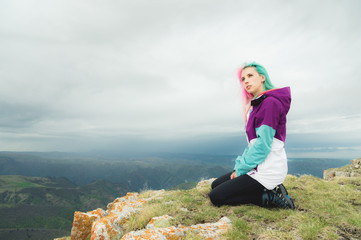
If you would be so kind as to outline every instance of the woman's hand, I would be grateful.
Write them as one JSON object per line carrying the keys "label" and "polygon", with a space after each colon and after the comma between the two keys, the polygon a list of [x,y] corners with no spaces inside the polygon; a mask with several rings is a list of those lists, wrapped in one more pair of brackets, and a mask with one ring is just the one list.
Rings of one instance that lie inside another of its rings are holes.
{"label": "woman's hand", "polygon": [[237,176],[236,172],[234,172],[230,175],[230,179],[233,179],[237,177]]}

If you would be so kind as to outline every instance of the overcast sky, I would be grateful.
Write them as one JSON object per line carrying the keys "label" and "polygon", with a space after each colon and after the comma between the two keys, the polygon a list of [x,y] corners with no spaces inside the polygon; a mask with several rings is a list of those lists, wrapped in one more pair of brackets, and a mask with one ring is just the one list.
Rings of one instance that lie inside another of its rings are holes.
{"label": "overcast sky", "polygon": [[227,154],[241,154],[245,145],[244,125],[241,115],[239,83],[237,77],[237,68],[245,62],[256,61],[265,66],[273,83],[278,87],[291,86],[292,103],[288,118],[286,150],[290,157],[339,157],[352,158],[361,157],[361,108],[360,104],[361,34],[361,0],[326,0],[322,1],[306,0],[267,0],[261,1],[217,0],[76,0],[0,0],[0,151],[78,151],[101,150],[134,151],[158,151]]}

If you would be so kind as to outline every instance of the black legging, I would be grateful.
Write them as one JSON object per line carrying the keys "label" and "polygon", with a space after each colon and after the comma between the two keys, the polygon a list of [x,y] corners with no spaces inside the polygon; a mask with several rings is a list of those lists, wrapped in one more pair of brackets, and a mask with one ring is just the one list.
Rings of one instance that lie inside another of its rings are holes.
{"label": "black legging", "polygon": [[247,204],[251,203],[262,207],[262,195],[264,192],[264,186],[246,174],[237,177],[233,179],[229,179],[232,172],[224,175],[216,179],[212,184],[212,189],[209,195],[211,201],[215,206]]}

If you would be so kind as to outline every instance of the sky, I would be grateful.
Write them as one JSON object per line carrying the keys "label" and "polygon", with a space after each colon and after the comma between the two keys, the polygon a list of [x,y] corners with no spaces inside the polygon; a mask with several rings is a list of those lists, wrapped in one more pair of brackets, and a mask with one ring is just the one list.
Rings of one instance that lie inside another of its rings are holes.
{"label": "sky", "polygon": [[246,143],[241,108],[240,86],[237,77],[237,69],[246,62],[255,61],[265,66],[275,87],[291,86],[292,102],[287,125],[286,153],[291,157],[319,157],[354,158],[361,157],[361,109],[360,104],[361,34],[360,21],[361,1],[355,0],[257,0],[253,1],[231,0],[102,0],[0,0],[0,151],[94,151],[145,152],[149,151],[221,154],[241,154]]}

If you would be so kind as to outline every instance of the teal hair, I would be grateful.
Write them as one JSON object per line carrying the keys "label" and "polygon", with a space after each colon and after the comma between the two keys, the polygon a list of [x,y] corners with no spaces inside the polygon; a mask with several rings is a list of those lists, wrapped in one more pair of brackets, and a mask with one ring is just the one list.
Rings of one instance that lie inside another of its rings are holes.
{"label": "teal hair", "polygon": [[250,62],[252,63],[248,63],[243,66],[242,69],[244,69],[248,67],[255,67],[256,71],[261,75],[265,77],[264,86],[263,84],[264,90],[265,91],[270,90],[275,88],[273,84],[271,82],[267,72],[265,68],[261,65],[255,62]]}

